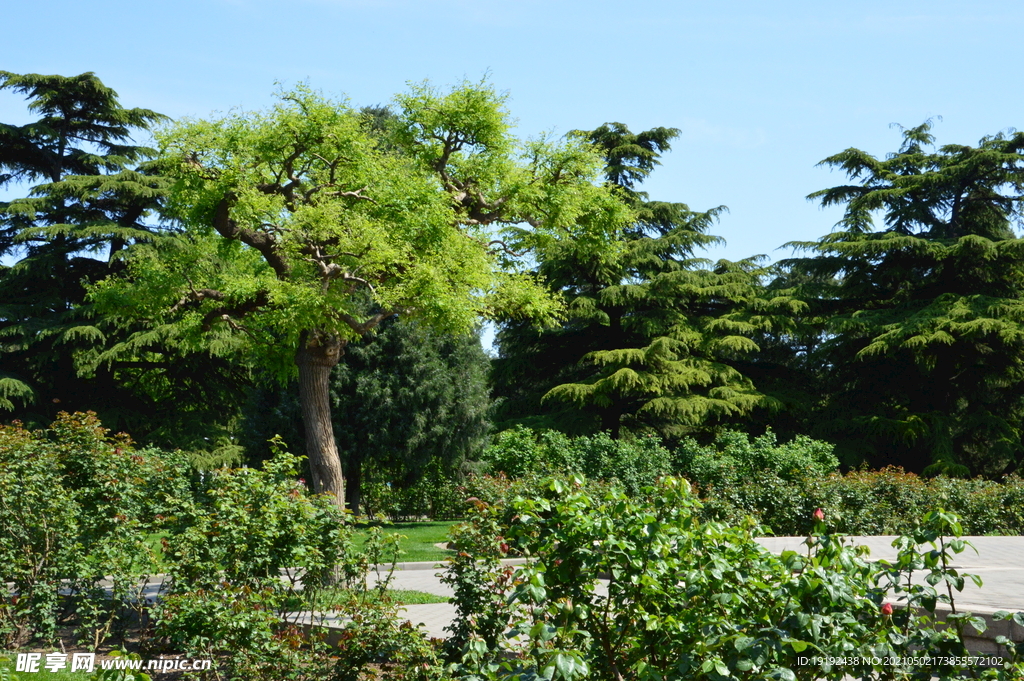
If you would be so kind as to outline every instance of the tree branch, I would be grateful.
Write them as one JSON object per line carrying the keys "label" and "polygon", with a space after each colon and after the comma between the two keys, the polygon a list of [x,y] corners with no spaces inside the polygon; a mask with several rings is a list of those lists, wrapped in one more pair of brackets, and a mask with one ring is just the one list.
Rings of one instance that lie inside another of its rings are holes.
{"label": "tree branch", "polygon": [[397,309],[379,312],[363,322],[360,322],[350,315],[346,313],[339,313],[339,318],[343,320],[350,328],[360,335],[364,335],[372,330],[384,320],[398,313]]}
{"label": "tree branch", "polygon": [[525,253],[518,253],[510,249],[503,241],[499,240],[491,240],[487,245],[488,249],[489,248],[496,245],[500,246],[500,250],[506,253],[515,257],[522,257]]}
{"label": "tree branch", "polygon": [[230,191],[218,204],[216,208],[213,223],[214,228],[225,238],[236,239],[248,245],[258,251],[275,272],[278,278],[282,280],[287,279],[290,273],[290,267],[283,254],[279,251],[277,241],[272,234],[264,233],[253,230],[241,228],[230,216],[230,209],[235,200],[234,194]]}
{"label": "tree branch", "polygon": [[260,309],[269,303],[269,297],[267,291],[259,291],[252,300],[245,301],[231,306],[221,306],[210,311],[204,316],[201,328],[204,332],[209,331],[217,320],[227,321],[233,329],[245,329],[237,325],[234,320],[243,318],[247,315]]}
{"label": "tree branch", "polygon": [[192,288],[190,282],[190,292],[182,297],[175,305],[168,310],[172,313],[176,312],[191,302],[200,302],[205,299],[222,300],[226,297],[222,292],[208,288],[196,289]]}

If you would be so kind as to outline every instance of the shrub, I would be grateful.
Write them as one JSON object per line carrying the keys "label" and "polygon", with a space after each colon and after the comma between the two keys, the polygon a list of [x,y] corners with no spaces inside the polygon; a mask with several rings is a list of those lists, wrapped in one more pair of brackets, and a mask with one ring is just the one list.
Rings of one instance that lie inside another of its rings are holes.
{"label": "shrub", "polygon": [[839,463],[833,452],[833,445],[801,436],[788,443],[778,444],[775,434],[770,431],[752,440],[746,433],[727,431],[720,434],[713,445],[702,446],[692,439],[684,439],[675,452],[675,472],[682,474],[702,486],[729,487],[759,475],[772,475],[790,483],[805,479],[820,479],[836,471]]}
{"label": "shrub", "polygon": [[675,452],[676,469],[695,484],[703,500],[702,518],[735,523],[750,515],[769,535],[802,535],[810,531],[810,514],[816,507],[825,509],[837,532],[854,535],[887,535],[913,532],[919,518],[930,508],[940,506],[959,516],[967,534],[1024,534],[1024,480],[1010,475],[1001,482],[981,479],[967,480],[940,476],[929,480],[892,466],[878,471],[856,470],[840,475],[835,469],[837,463],[829,444],[800,437],[779,446],[771,432],[752,440],[743,433],[726,432],[711,446],[701,446],[691,440],[684,441]]}
{"label": "shrub", "polygon": [[843,475],[835,473],[821,479],[800,479],[790,482],[769,474],[758,474],[730,485],[702,487],[701,493],[704,504],[700,513],[704,519],[737,522],[747,516],[753,517],[767,533],[779,535],[803,535],[810,529],[810,512],[817,508],[825,509],[837,532],[852,535],[893,535],[913,532],[920,517],[930,508],[939,505],[960,517],[965,532],[971,535],[1024,535],[1024,481],[1015,476],[1007,476],[1002,482],[979,479],[970,480],[941,477],[926,479],[893,466],[879,471],[852,471]]}
{"label": "shrub", "polygon": [[[700,506],[682,479],[666,478],[640,502],[613,488],[594,496],[580,480],[548,480],[533,498],[519,498],[505,508],[475,503],[473,527],[455,536],[460,553],[452,568],[458,609],[456,671],[466,679],[606,679],[717,680],[739,678],[777,679],[912,678],[960,678],[969,672],[988,679],[1020,679],[1024,663],[1012,644],[1001,668],[982,671],[950,658],[964,659],[963,628],[967,623],[984,627],[982,620],[963,614],[949,617],[948,628],[935,621],[936,603],[952,602],[953,587],[962,588],[964,577],[948,566],[967,543],[949,539],[963,530],[953,515],[940,511],[927,514],[915,535],[897,540],[898,560],[892,564],[866,562],[865,550],[847,546],[819,521],[808,539],[808,553],[772,554],[753,541],[758,527],[750,521],[734,527],[699,520]],[[509,546],[533,559],[512,573],[493,560]],[[890,666],[891,659],[932,658],[935,663]],[[924,571],[926,584],[907,579],[911,571]],[[607,591],[597,589],[598,575],[607,578]],[[883,600],[891,593],[899,600],[896,609]],[[831,658],[849,660],[842,666],[826,661]]]}
{"label": "shrub", "polygon": [[519,426],[514,429],[502,431],[495,436],[493,444],[485,448],[481,458],[490,465],[490,473],[500,473],[512,478],[519,478],[540,468],[544,460],[548,455],[544,446],[534,431],[523,426]]}
{"label": "shrub", "polygon": [[[390,574],[373,587],[366,585],[371,565],[397,561],[399,540],[374,528],[365,543],[355,542],[347,517],[328,496],[309,495],[301,481],[295,479],[300,459],[278,449],[261,469],[218,470],[210,473],[205,494],[184,508],[170,523],[171,535],[165,542],[172,580],[168,595],[154,608],[155,633],[163,644],[190,656],[216,659],[215,673],[244,679],[355,679],[365,677],[372,665],[391,667],[397,678],[428,679],[440,672],[432,649],[420,631],[398,625],[398,605],[386,593]],[[331,608],[333,615],[347,622],[338,651],[326,644],[321,635],[299,636],[294,611],[324,612],[337,586],[346,586],[350,597]]]}
{"label": "shrub", "polygon": [[614,440],[606,433],[570,438],[556,431],[542,431],[537,433],[519,425],[516,429],[500,432],[494,443],[484,451],[483,459],[490,464],[491,472],[502,473],[515,480],[532,474],[556,474],[579,473],[590,479],[616,481],[632,494],[638,493],[643,487],[651,485],[661,476],[671,472],[671,455],[656,437],[647,436],[629,440]]}
{"label": "shrub", "polygon": [[446,475],[436,461],[428,465],[424,475],[409,487],[400,487],[388,482],[380,481],[364,482],[362,492],[362,512],[368,516],[385,516],[393,521],[427,519],[433,520],[450,520],[461,518],[464,508],[463,500],[466,496],[461,482],[451,475]]}
{"label": "shrub", "polygon": [[[18,425],[0,426],[0,583],[13,582],[16,597],[0,601],[0,644],[13,648],[34,636],[53,641],[58,623],[76,623],[80,640],[94,649],[140,607],[138,585],[157,565],[146,536],[159,528],[162,515],[172,513],[188,490],[187,466],[180,456],[149,449],[137,450],[126,436],[111,437],[93,414],[61,414],[49,429],[31,432]],[[102,580],[113,580],[110,594]]]}

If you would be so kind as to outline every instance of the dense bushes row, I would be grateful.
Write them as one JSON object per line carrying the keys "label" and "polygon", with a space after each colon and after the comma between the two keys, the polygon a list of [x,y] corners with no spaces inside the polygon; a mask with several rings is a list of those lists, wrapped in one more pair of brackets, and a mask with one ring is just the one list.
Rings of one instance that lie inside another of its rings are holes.
{"label": "dense bushes row", "polygon": [[529,483],[548,473],[579,473],[594,481],[607,481],[622,485],[629,493],[636,494],[673,470],[670,455],[657,438],[642,438],[628,441],[614,440],[605,433],[573,438],[556,431],[543,431],[539,433],[521,427],[499,433],[492,445],[485,449],[481,464],[495,475],[486,476],[471,474],[458,480],[444,475],[439,466],[429,466],[422,478],[407,489],[380,481],[363,482],[363,511],[368,515],[381,515],[397,521],[424,518],[448,520],[464,517],[466,497],[494,494],[508,482],[514,480],[516,493],[529,493]]}
{"label": "dense bushes row", "polygon": [[893,535],[912,531],[916,521],[928,508],[942,507],[961,517],[965,532],[970,535],[1024,535],[1024,480],[1016,476],[1008,476],[1001,482],[978,479],[969,480],[941,477],[925,479],[897,468],[888,468],[878,471],[854,471],[844,475],[834,474],[821,478],[804,478],[788,482],[770,474],[758,474],[734,486],[709,486],[701,488],[705,503],[704,516],[733,522],[749,514],[760,522],[768,533],[779,535],[800,535],[806,533],[808,513],[821,507],[835,523],[837,531],[852,535]]}
{"label": "dense bushes row", "polygon": [[[346,515],[328,497],[310,496],[297,476],[299,459],[279,450],[261,469],[216,470],[195,478],[176,455],[134,448],[127,439],[110,438],[91,415],[65,415],[47,431],[31,433],[17,426],[0,428],[0,581],[14,583],[14,597],[0,599],[0,645],[13,648],[32,638],[52,643],[60,626],[73,625],[81,642],[94,650],[136,617],[153,623],[144,654],[173,653],[216,660],[207,678],[355,681],[379,674],[397,679],[481,681],[608,679],[831,678],[880,670],[868,662],[855,669],[798,663],[797,655],[844,656],[963,655],[961,618],[943,632],[915,614],[883,603],[886,588],[928,610],[945,597],[930,586],[908,586],[911,569],[960,585],[964,577],[944,569],[959,543],[941,543],[927,558],[919,547],[962,530],[949,513],[932,512],[900,546],[900,560],[894,565],[870,564],[815,525],[809,554],[768,555],[753,540],[758,526],[749,519],[734,525],[706,521],[707,512],[682,478],[660,477],[650,486],[638,486],[644,475],[654,475],[665,450],[654,441],[615,443],[600,437],[575,442],[555,455],[566,469],[619,473],[588,482],[579,474],[550,479],[534,468],[513,479],[505,475],[472,477],[466,484],[471,521],[454,531],[458,549],[447,577],[457,596],[453,636],[443,649],[399,619],[397,606],[386,594],[389,575],[371,589],[366,579],[370,565],[396,560],[397,544],[377,531],[361,546]],[[731,454],[691,447],[687,466],[726,481],[735,466],[799,485],[801,465],[829,465],[828,453],[812,443],[778,447],[769,439],[753,442],[736,437],[722,443]],[[336,647],[301,634],[294,611],[327,611],[329,598],[333,616],[349,622]],[[156,569],[170,576],[158,604],[146,604],[138,585]],[[985,678],[1017,679],[1023,668],[1010,643],[1006,666]],[[514,552],[536,559],[518,570],[497,561]],[[598,575],[609,578],[607,597],[594,590]],[[113,591],[104,590],[103,575],[114,576]],[[953,679],[962,668],[935,670]]]}
{"label": "dense bushes row", "polygon": [[836,531],[852,535],[900,534],[913,531],[918,519],[929,510],[941,506],[960,517],[967,534],[1024,535],[1024,479],[1010,475],[1001,481],[939,477],[927,479],[895,468],[838,474],[838,463],[830,444],[804,437],[780,445],[771,431],[754,439],[740,432],[724,432],[711,446],[687,439],[671,452],[654,437],[618,442],[603,434],[572,439],[552,431],[537,433],[522,428],[501,433],[483,455],[494,475],[469,481],[466,487],[470,495],[490,502],[525,494],[547,473],[580,473],[591,479],[620,485],[630,496],[668,472],[684,476],[694,484],[704,503],[700,513],[703,518],[737,523],[747,516],[753,517],[767,534],[803,535],[810,529],[809,520],[814,508],[823,508],[834,521]]}
{"label": "dense bushes row", "polygon": [[560,473],[579,473],[590,479],[616,480],[630,493],[637,493],[641,488],[653,485],[658,478],[672,471],[672,456],[656,437],[644,437],[633,440],[613,440],[607,433],[571,438],[557,431],[542,431],[538,433],[523,427],[498,433],[493,444],[484,450],[483,459],[493,472],[501,472],[513,479],[533,474]]}
{"label": "dense bushes row", "polygon": [[804,438],[778,446],[771,432],[753,440],[740,433],[726,433],[713,446],[701,447],[692,442],[684,442],[677,452],[677,470],[696,484],[704,501],[703,517],[734,522],[751,515],[770,533],[777,535],[803,535],[809,530],[809,517],[816,507],[824,509],[838,533],[853,535],[905,534],[913,531],[919,518],[932,509],[941,507],[960,517],[965,532],[970,535],[1024,535],[1024,479],[1011,475],[1000,481],[939,477],[923,478],[892,467],[877,471],[858,470],[839,475],[830,445]]}

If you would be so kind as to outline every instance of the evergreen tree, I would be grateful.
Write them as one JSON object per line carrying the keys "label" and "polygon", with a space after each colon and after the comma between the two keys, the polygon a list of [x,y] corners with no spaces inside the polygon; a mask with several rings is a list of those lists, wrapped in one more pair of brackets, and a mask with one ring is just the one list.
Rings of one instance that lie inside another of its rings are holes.
{"label": "evergreen tree", "polygon": [[[1014,132],[986,137],[976,146],[950,145],[935,148],[930,122],[904,131],[901,149],[881,160],[854,148],[825,159],[821,164],[844,170],[853,182],[811,194],[824,205],[845,205],[845,214],[836,231],[815,242],[792,244],[815,255],[784,262],[818,324],[818,338],[806,351],[806,360],[819,367],[821,400],[812,415],[813,433],[836,442],[848,463],[866,459],[873,465],[896,464],[927,473],[999,474],[1020,462],[1024,395],[1024,240],[1014,237],[1021,220],[1021,188],[1024,184],[1024,134]],[[880,213],[885,226],[876,230],[873,219]]]}
{"label": "evergreen tree", "polygon": [[393,318],[374,337],[350,346],[346,362],[336,368],[332,383],[336,435],[348,482],[346,487],[348,507],[358,513],[361,483],[366,476],[404,488],[419,481],[429,463],[434,463],[449,474],[457,474],[461,462],[479,458],[489,429],[488,414],[490,403],[487,382],[489,362],[477,335],[452,337],[414,323],[399,323]]}
{"label": "evergreen tree", "polygon": [[713,263],[694,256],[697,250],[720,240],[707,232],[724,208],[697,213],[681,203],[653,201],[635,187],[650,174],[679,131],[663,127],[636,134],[620,123],[610,123],[588,133],[575,133],[599,149],[606,159],[606,182],[634,211],[636,217],[615,247],[597,253],[585,243],[564,240],[539,263],[537,274],[567,298],[570,318],[556,330],[538,330],[523,324],[506,324],[498,335],[501,353],[494,366],[495,393],[502,398],[499,414],[505,422],[557,428],[568,432],[650,430],[672,437],[746,414],[767,400],[735,366],[738,360],[757,349],[749,335],[774,323],[774,315],[788,313],[789,299],[766,299],[759,296],[762,271],[755,260]]}
{"label": "evergreen tree", "polygon": [[42,424],[51,422],[59,410],[95,410],[107,427],[129,432],[139,440],[192,450],[207,449],[235,416],[234,399],[249,379],[244,368],[209,353],[189,353],[167,335],[136,344],[113,359],[107,352],[144,327],[138,323],[128,324],[98,313],[86,299],[87,287],[124,270],[123,256],[129,246],[161,238],[160,212],[170,181],[156,173],[150,161],[155,151],[134,141],[165,117],[146,109],[122,107],[116,93],[90,72],[72,77],[0,73],[0,88],[24,95],[37,119],[23,126],[0,125],[0,186],[29,186],[28,196],[0,204],[0,255],[18,259],[12,268],[0,268],[0,406],[11,417]]}
{"label": "evergreen tree", "polygon": [[118,254],[131,243],[150,238],[153,226],[147,221],[165,193],[166,181],[139,168],[154,151],[132,143],[132,135],[144,132],[163,117],[150,110],[122,108],[115,93],[90,72],[72,77],[15,74],[0,70],[0,87],[26,96],[29,110],[39,118],[23,126],[0,124],[0,186],[31,184],[28,197],[0,203],[0,256],[17,259],[15,266],[0,268],[0,407],[26,419],[50,422],[56,410],[112,407],[123,398],[109,368],[95,365],[95,347],[113,330],[101,320],[94,319],[84,303],[86,286],[118,270]]}

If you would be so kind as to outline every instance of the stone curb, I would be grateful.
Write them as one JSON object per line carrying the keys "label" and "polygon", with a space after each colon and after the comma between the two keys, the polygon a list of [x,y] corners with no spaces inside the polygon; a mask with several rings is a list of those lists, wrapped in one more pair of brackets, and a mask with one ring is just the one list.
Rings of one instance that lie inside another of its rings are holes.
{"label": "stone curb", "polygon": [[[443,569],[447,568],[445,562],[433,561],[420,561],[418,562],[412,562],[394,563],[394,570],[396,571]],[[521,565],[526,564],[527,558],[515,558],[513,559],[503,559],[500,561],[502,565]],[[379,564],[370,567],[370,572],[386,572],[391,568],[391,564]]]}
{"label": "stone curb", "polygon": [[[968,613],[985,621],[987,628],[982,632],[977,631],[971,624],[967,623],[964,629],[964,643],[968,650],[975,655],[1009,657],[1008,651],[1005,647],[997,643],[995,639],[1000,636],[1004,636],[1019,646],[1024,645],[1024,628],[1011,620],[994,620],[994,614],[998,610],[980,607],[966,607],[959,612]],[[951,612],[949,608],[943,604],[937,604],[935,611],[935,619],[946,621]],[[922,609],[918,609],[919,616],[929,614]],[[951,627],[950,623],[937,628],[943,630]]]}

